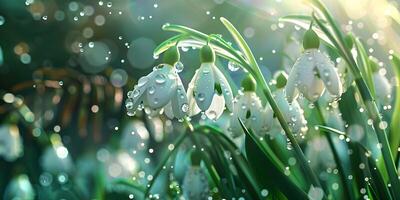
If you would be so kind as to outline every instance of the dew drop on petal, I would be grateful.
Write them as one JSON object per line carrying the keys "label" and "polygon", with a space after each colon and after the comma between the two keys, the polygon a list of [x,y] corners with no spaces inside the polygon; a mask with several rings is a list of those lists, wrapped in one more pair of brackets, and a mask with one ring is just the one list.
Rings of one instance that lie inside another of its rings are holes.
{"label": "dew drop on petal", "polygon": [[184,113],[188,112],[189,107],[188,104],[184,103],[181,107],[181,108]]}
{"label": "dew drop on petal", "polygon": [[142,77],[138,80],[138,87],[142,87],[144,85],[148,82],[148,77],[146,76]]}
{"label": "dew drop on petal", "polygon": [[197,97],[198,97],[198,100],[202,102],[203,101],[205,100],[205,94],[203,93],[199,93]]}
{"label": "dew drop on petal", "polygon": [[184,67],[183,63],[181,62],[177,62],[175,65],[176,72],[179,73],[183,71]]}
{"label": "dew drop on petal", "polygon": [[240,67],[238,64],[232,61],[229,61],[228,64],[228,69],[231,71],[238,71]]}
{"label": "dew drop on petal", "polygon": [[151,95],[155,93],[155,88],[156,87],[153,86],[149,87],[148,92],[150,95]]}
{"label": "dew drop on petal", "polygon": [[161,84],[165,83],[166,81],[166,76],[163,74],[159,74],[157,75],[156,75],[155,79],[156,83]]}

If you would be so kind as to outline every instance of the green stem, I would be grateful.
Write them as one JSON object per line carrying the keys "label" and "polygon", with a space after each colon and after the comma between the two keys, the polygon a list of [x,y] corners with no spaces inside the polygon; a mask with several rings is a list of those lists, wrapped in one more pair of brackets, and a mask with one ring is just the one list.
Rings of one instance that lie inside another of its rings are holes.
{"label": "green stem", "polygon": [[[385,129],[381,129],[380,125],[382,122],[379,112],[378,108],[364,80],[361,75],[361,73],[349,49],[344,47],[345,42],[344,37],[338,27],[332,16],[328,11],[324,5],[318,0],[312,0],[313,6],[317,8],[323,15],[327,20],[336,36],[330,39],[336,40],[336,42],[339,46],[339,50],[347,63],[353,76],[355,77],[355,82],[359,91],[363,101],[366,106],[367,113],[369,118],[373,121],[373,126],[379,142],[382,146],[381,150],[383,157],[384,162],[389,175],[389,182],[394,191],[400,191],[400,183],[397,172],[389,146],[387,135]],[[400,193],[394,193],[394,199],[400,199]],[[327,28],[324,32],[327,34],[331,34]],[[322,29],[321,25],[319,25]]]}
{"label": "green stem", "polygon": [[253,73],[255,73],[253,75],[257,83],[259,83],[261,86],[263,93],[270,105],[281,126],[285,132],[287,137],[292,145],[294,150],[296,154],[299,159],[301,167],[303,171],[307,176],[312,184],[312,185],[322,188],[320,183],[317,177],[311,168],[304,154],[291,131],[286,121],[275,100],[272,95],[272,93],[269,87],[258,66],[257,66]]}
{"label": "green stem", "polygon": [[[166,154],[159,164],[156,169],[156,171],[153,176],[153,179],[150,181],[149,182],[144,194],[144,198],[146,199],[155,181],[160,174],[166,164],[169,159],[178,148],[188,135],[187,133],[183,133],[177,138],[174,144],[174,148]],[[190,131],[194,129],[189,127]],[[191,134],[190,132],[189,134]]]}
{"label": "green stem", "polygon": [[[332,136],[329,134],[325,134],[327,140],[334,157],[334,159],[339,170],[339,172],[341,179],[342,185],[345,186],[344,189],[344,196],[348,199],[354,200],[357,199],[353,196],[352,187],[351,183],[349,181],[345,181],[347,180],[343,164],[340,159],[337,149],[334,144]],[[320,107],[318,102],[316,102],[315,105],[316,110],[322,125],[326,126],[327,125],[323,116],[322,111]]]}

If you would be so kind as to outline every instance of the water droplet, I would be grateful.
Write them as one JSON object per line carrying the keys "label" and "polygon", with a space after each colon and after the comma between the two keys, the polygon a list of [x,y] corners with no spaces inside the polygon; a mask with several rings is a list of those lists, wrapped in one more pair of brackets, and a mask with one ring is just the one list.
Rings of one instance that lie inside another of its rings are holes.
{"label": "water droplet", "polygon": [[108,2],[107,5],[107,7],[110,7],[108,8],[112,7],[112,2]]}
{"label": "water droplet", "polygon": [[135,89],[133,92],[133,96],[131,97],[136,98],[139,96],[140,92],[140,90],[139,89]]}
{"label": "water droplet", "polygon": [[385,121],[381,121],[379,124],[379,128],[383,130],[387,128],[388,127],[388,123]]}
{"label": "water droplet", "polygon": [[204,120],[207,118],[207,117],[204,112],[201,112],[201,119]]}
{"label": "water droplet", "polygon": [[126,104],[125,105],[126,108],[130,110],[131,109],[133,109],[133,102],[131,100],[127,100]]}
{"label": "water droplet", "polygon": [[200,93],[197,95],[197,99],[202,102],[203,101],[205,100],[205,94],[204,93]]}
{"label": "water droplet", "polygon": [[181,109],[184,113],[188,112],[189,108],[188,104],[184,103],[181,107]]}
{"label": "water droplet", "polygon": [[150,95],[151,95],[155,93],[155,88],[156,87],[153,86],[149,87],[148,92]]}
{"label": "water droplet", "polygon": [[238,71],[240,67],[241,66],[236,63],[231,61],[229,61],[228,64],[228,69],[231,71]]}
{"label": "water droplet", "polygon": [[163,74],[157,74],[155,78],[156,83],[161,84],[165,83],[166,81],[166,76]]}
{"label": "water droplet", "polygon": [[133,96],[132,97],[133,93],[132,91],[128,91],[127,96],[128,98],[132,98]]}
{"label": "water droplet", "polygon": [[178,62],[176,63],[175,64],[175,68],[177,73],[179,73],[183,71],[184,67],[183,63],[182,62]]}
{"label": "water droplet", "polygon": [[216,120],[217,116],[217,115],[216,111],[212,110],[211,110],[207,112],[207,117],[212,120]]}
{"label": "water droplet", "polygon": [[148,77],[146,76],[142,77],[138,80],[138,87],[142,87],[144,85],[148,82]]}
{"label": "water droplet", "polygon": [[93,48],[94,46],[94,42],[89,42],[88,46],[90,47],[88,48]]}

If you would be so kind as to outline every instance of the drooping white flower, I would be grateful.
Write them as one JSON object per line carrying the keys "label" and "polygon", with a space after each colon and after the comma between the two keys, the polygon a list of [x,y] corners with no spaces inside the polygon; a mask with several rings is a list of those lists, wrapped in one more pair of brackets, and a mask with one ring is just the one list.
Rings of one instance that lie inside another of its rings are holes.
{"label": "drooping white flower", "polygon": [[199,69],[195,73],[188,87],[189,114],[190,116],[198,114],[200,111],[204,112],[207,117],[214,120],[219,118],[223,112],[226,104],[227,110],[232,110],[233,105],[232,103],[233,97],[231,89],[229,84],[222,72],[216,67],[214,63],[215,59],[215,54],[211,47],[206,44],[201,50],[201,59],[202,63]]}
{"label": "drooping white flower", "polygon": [[0,156],[4,157],[5,160],[9,161],[13,161],[22,156],[23,152],[23,147],[18,127],[15,125],[9,125],[5,124],[0,127]]}
{"label": "drooping white flower", "polygon": [[153,71],[149,74],[139,79],[138,83],[135,87],[133,91],[128,92],[128,98],[126,102],[126,106],[129,115],[134,115],[136,110],[139,108],[148,107],[150,112],[153,113],[160,114],[164,111],[169,118],[177,118],[179,119],[184,118],[188,110],[188,102],[185,89],[177,72],[173,65],[179,60],[179,56],[174,55],[174,59],[170,61],[170,54],[179,54],[175,46],[170,48],[166,53],[164,61],[166,63],[153,68]]}
{"label": "drooping white flower", "polygon": [[[273,119],[273,114],[272,110],[268,105],[265,109],[255,91],[255,82],[251,76],[248,76],[243,80],[242,85],[244,92],[240,91],[233,101],[233,109],[230,121],[230,130],[234,138],[238,137],[243,134],[243,130],[240,124],[239,119],[243,122],[246,127],[253,130],[256,135],[262,136],[266,134],[266,133],[271,127]],[[245,85],[250,84],[252,85]]]}
{"label": "drooping white flower", "polygon": [[199,166],[195,165],[190,167],[189,168],[185,175],[183,182],[182,189],[183,191],[183,195],[185,199],[196,200],[203,200],[208,198],[209,196],[209,186],[208,182],[207,177],[204,170]]}
{"label": "drooping white flower", "polygon": [[299,134],[301,137],[303,134],[307,129],[307,122],[305,119],[303,114],[304,112],[296,100],[293,100],[290,104],[285,97],[285,94],[283,89],[279,89],[273,92],[273,96],[274,96],[279,108],[284,116],[285,120],[294,134]]}
{"label": "drooping white flower", "polygon": [[342,93],[342,86],[337,72],[332,61],[330,60],[328,56],[318,50],[319,42],[317,44],[307,45],[306,44],[313,40],[319,40],[317,35],[311,29],[306,32],[303,44],[305,51],[302,56],[299,57],[293,66],[289,76],[286,88],[286,96],[289,102],[292,102],[297,96],[300,91],[309,101],[314,102],[319,98],[326,88],[331,95],[336,97],[340,97]]}
{"label": "drooping white flower", "polygon": [[372,75],[375,89],[375,94],[379,102],[383,104],[384,105],[389,105],[392,97],[392,86],[387,78],[382,74],[378,72],[374,72]]}
{"label": "drooping white flower", "polygon": [[278,105],[278,107],[282,113],[285,120],[294,134],[299,134],[299,136],[303,136],[303,134],[307,129],[307,125],[306,127],[307,122],[305,119],[303,114],[304,112],[303,110],[298,103],[297,100],[293,100],[290,104],[288,101],[286,97],[285,98],[285,93],[284,88],[287,83],[287,76],[285,72],[278,72],[275,77],[277,83],[276,86],[277,90],[273,91],[273,95]]}

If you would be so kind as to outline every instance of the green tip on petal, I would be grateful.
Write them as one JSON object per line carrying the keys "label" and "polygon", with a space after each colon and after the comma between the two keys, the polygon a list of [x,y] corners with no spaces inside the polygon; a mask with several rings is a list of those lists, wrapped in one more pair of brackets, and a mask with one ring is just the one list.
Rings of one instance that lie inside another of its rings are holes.
{"label": "green tip on petal", "polygon": [[201,63],[206,63],[213,62],[211,63],[215,62],[215,53],[213,49],[208,45],[205,45],[201,48],[200,53],[200,59]]}
{"label": "green tip on petal", "polygon": [[191,160],[192,166],[200,166],[200,163],[202,159],[201,158],[201,152],[197,150],[193,150],[195,151],[192,151],[191,156]]}
{"label": "green tip on petal", "polygon": [[317,34],[310,28],[310,29],[305,32],[303,39],[303,45],[304,49],[318,49],[320,44],[319,38]]}
{"label": "green tip on petal", "polygon": [[369,60],[369,65],[372,71],[373,72],[377,72],[379,70],[379,66],[378,61],[375,57],[370,57]]}
{"label": "green tip on petal", "polygon": [[170,64],[168,65],[174,66],[180,59],[180,54],[177,46],[176,45],[171,47],[164,53],[163,62],[166,64]]}
{"label": "green tip on petal", "polygon": [[248,74],[249,75],[245,75],[247,76],[242,80],[241,85],[243,87],[244,91],[255,91],[256,89],[256,82],[252,76]]}
{"label": "green tip on petal", "polygon": [[275,76],[276,84],[276,88],[281,89],[279,88],[283,88],[285,87],[287,83],[287,79],[288,75],[283,71],[278,71],[280,72],[277,72]]}

